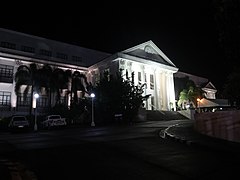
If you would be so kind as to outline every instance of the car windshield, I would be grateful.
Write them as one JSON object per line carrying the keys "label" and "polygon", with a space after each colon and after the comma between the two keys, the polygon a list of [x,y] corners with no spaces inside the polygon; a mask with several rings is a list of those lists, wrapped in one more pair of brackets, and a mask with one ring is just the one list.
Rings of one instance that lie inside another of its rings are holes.
{"label": "car windshield", "polygon": [[25,117],[18,116],[20,117],[13,117],[13,120],[16,121],[26,121]]}
{"label": "car windshield", "polygon": [[49,119],[60,119],[60,116],[58,115],[52,115],[54,116],[50,116]]}

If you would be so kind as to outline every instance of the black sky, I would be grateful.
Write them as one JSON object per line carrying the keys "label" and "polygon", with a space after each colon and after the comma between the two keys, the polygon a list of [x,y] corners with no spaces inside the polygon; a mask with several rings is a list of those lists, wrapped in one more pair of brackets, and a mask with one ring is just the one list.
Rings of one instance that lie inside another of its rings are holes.
{"label": "black sky", "polygon": [[217,40],[218,34],[214,19],[212,3],[206,0],[198,1],[189,0],[187,1],[161,1],[157,2],[145,1],[139,1],[135,4],[127,2],[116,3],[117,1],[110,4],[107,2],[100,4],[93,3],[85,4],[57,5],[50,8],[35,6],[35,8],[26,7],[16,12],[6,13],[2,13],[1,20],[2,27],[51,39],[111,53],[121,51],[149,40],[151,40],[164,52],[181,71],[207,78],[219,89],[222,84],[222,79],[226,77],[224,66],[221,62],[223,61],[223,55]]}

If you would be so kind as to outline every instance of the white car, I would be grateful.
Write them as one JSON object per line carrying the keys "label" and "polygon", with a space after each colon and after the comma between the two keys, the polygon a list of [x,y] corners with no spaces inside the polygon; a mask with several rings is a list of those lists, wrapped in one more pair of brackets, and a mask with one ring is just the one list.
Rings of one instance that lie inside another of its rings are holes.
{"label": "white car", "polygon": [[42,122],[43,126],[43,128],[49,128],[47,129],[54,127],[62,127],[67,125],[65,118],[63,118],[59,115],[48,115],[44,121]]}
{"label": "white car", "polygon": [[30,128],[30,124],[26,117],[24,116],[19,115],[16,115],[12,116],[12,117],[8,125],[8,126],[11,131],[20,130],[29,130]]}

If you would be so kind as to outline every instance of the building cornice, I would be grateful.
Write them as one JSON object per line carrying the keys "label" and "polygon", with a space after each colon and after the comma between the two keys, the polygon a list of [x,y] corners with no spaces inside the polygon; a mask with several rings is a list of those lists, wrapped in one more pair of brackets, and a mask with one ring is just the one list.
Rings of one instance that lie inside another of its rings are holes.
{"label": "building cornice", "polygon": [[41,64],[46,64],[54,66],[60,66],[58,67],[68,68],[77,69],[83,71],[87,71],[88,68],[84,67],[82,67],[75,65],[68,64],[57,62],[55,62],[47,60],[36,58],[31,57],[23,56],[12,54],[1,52],[0,53],[0,57],[8,58],[16,60],[24,61],[29,62]]}
{"label": "building cornice", "polygon": [[170,66],[165,65],[157,62],[155,62],[151,60],[147,60],[143,58],[129,55],[127,54],[122,53],[118,53],[118,57],[130,60],[137,62],[147,64],[145,65],[150,65],[155,67],[162,68],[166,70],[172,71],[174,73],[178,71],[178,68]]}

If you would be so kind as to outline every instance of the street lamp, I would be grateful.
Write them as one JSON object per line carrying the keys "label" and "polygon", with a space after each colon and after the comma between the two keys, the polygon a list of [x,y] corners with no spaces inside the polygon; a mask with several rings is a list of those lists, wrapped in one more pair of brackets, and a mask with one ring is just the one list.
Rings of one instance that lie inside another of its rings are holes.
{"label": "street lamp", "polygon": [[36,105],[35,108],[35,120],[34,127],[34,131],[37,131],[38,130],[37,123],[37,99],[39,98],[39,94],[37,93],[35,93],[34,96]]}
{"label": "street lamp", "polygon": [[95,126],[94,117],[94,101],[93,103],[95,95],[94,93],[91,93],[90,96],[92,99],[92,119],[91,126]]}

